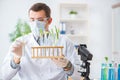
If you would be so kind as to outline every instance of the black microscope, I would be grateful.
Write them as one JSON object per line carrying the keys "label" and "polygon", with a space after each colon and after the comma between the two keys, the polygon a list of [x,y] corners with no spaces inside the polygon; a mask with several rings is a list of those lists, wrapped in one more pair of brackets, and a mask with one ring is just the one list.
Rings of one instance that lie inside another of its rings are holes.
{"label": "black microscope", "polygon": [[88,62],[88,60],[92,60],[93,55],[87,50],[87,48],[86,44],[80,44],[78,47],[78,55],[82,56],[81,57],[82,63],[80,66],[80,71],[77,71],[81,73],[81,77],[85,78],[82,80],[90,80],[89,76],[90,70],[90,62]]}

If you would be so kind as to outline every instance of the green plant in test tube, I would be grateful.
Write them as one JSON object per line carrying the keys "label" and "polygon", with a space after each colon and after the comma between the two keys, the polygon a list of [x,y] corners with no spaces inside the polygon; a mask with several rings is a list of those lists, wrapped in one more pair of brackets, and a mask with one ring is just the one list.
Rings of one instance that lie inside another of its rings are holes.
{"label": "green plant in test tube", "polygon": [[[49,34],[51,36],[53,44],[53,46],[55,46],[59,38],[60,31],[55,25],[55,28],[51,29],[49,32],[47,31],[44,32],[41,28],[39,31],[40,33],[40,37],[43,37],[44,34],[45,40],[47,38],[47,34]],[[55,31],[55,32],[54,33],[54,31]]]}
{"label": "green plant in test tube", "polygon": [[105,65],[104,72],[104,80],[107,80],[108,78],[108,57],[106,57],[108,56],[104,57],[105,61]]}
{"label": "green plant in test tube", "polygon": [[[57,41],[58,41],[59,37],[60,30],[55,26],[55,28],[53,29],[51,29],[50,34],[53,40],[53,45],[56,45]],[[55,29],[55,34],[54,32]]]}
{"label": "green plant in test tube", "polygon": [[42,35],[44,34],[42,29],[39,30],[40,33],[40,37],[44,36]]}

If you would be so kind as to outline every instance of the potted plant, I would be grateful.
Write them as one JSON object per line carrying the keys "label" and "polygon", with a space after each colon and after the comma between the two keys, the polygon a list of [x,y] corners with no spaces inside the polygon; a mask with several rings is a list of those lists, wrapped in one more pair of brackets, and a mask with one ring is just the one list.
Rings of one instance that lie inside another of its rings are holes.
{"label": "potted plant", "polygon": [[69,13],[71,18],[75,18],[78,13],[77,11],[73,10],[72,9]]}
{"label": "potted plant", "polygon": [[30,27],[27,22],[23,21],[24,20],[19,19],[17,23],[16,22],[15,30],[9,34],[10,40],[11,42],[15,41],[15,39],[26,34],[30,33],[31,31]]}

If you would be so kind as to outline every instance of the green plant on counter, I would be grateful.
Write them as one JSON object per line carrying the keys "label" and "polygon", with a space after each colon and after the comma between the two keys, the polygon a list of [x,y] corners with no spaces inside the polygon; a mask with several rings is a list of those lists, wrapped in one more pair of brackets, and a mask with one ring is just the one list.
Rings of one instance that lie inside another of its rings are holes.
{"label": "green plant on counter", "polygon": [[30,33],[31,31],[31,30],[27,22],[23,21],[20,19],[19,19],[15,27],[15,30],[9,34],[10,40],[11,42],[15,41],[15,39],[26,34]]}

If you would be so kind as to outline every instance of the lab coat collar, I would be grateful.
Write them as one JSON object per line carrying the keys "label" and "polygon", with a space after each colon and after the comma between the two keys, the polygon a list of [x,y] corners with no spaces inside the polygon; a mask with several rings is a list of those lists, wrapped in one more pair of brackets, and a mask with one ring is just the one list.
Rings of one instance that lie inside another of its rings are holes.
{"label": "lab coat collar", "polygon": [[39,45],[35,39],[32,33],[31,32],[30,43],[31,47],[35,46],[39,46]]}

